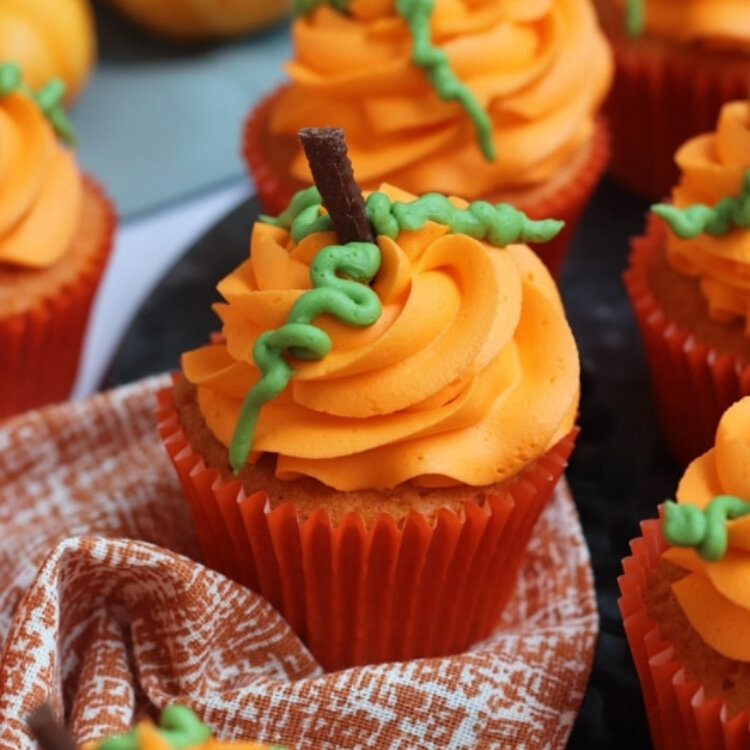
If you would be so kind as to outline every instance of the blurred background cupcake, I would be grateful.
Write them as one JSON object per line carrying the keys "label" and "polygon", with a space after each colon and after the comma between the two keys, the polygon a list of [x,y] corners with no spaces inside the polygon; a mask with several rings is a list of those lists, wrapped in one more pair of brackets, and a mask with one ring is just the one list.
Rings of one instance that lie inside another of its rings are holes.
{"label": "blurred background cupcake", "polygon": [[612,135],[612,174],[627,187],[647,199],[662,199],[679,176],[671,157],[679,145],[692,136],[712,129],[723,103],[747,96],[750,79],[750,3],[738,0],[596,0],[601,23],[613,47],[616,69],[614,83],[606,107]]}
{"label": "blurred background cupcake", "polygon": [[677,488],[677,504],[669,503],[662,510],[663,519],[643,522],[641,537],[631,542],[632,555],[623,561],[624,574],[619,580],[622,595],[619,603],[628,640],[641,685],[655,750],[667,748],[694,748],[698,750],[737,750],[750,746],[750,599],[747,584],[750,573],[750,398],[743,398],[724,414],[717,430],[715,446],[690,464]]}
{"label": "blurred background cupcake", "polygon": [[71,141],[73,134],[60,103],[65,86],[59,81],[52,81],[35,94],[22,83],[20,68],[12,62],[0,65],[0,213],[0,347],[3,365],[0,369],[0,418],[67,397],[74,381],[90,307],[110,251],[115,220],[113,208],[101,189],[90,179],[79,172],[73,153],[60,139]]}
{"label": "blurred background cupcake", "polygon": [[646,234],[634,240],[625,282],[643,338],[664,433],[672,453],[684,465],[709,447],[721,413],[740,396],[750,393],[750,162],[750,101],[732,102],[723,106],[716,130],[692,139],[679,149],[675,158],[682,174],[669,206],[660,206],[649,219]]}
{"label": "blurred background cupcake", "polygon": [[604,169],[608,152],[606,131],[596,114],[611,83],[611,56],[589,0],[548,0],[532,3],[483,0],[474,3],[437,0],[431,12],[427,5],[403,0],[354,0],[348,3],[297,3],[292,33],[295,54],[287,67],[291,82],[271,95],[250,114],[244,133],[244,153],[264,207],[271,214],[282,210],[296,190],[310,183],[310,174],[295,138],[299,127],[333,125],[346,129],[354,169],[364,189],[375,189],[382,180],[414,193],[434,191],[466,198],[510,202],[534,218],[552,216],[565,220],[567,228],[553,241],[535,248],[556,275],[580,213]]}
{"label": "blurred background cupcake", "polygon": [[52,78],[60,78],[66,85],[65,103],[69,104],[80,93],[86,82],[95,61],[96,51],[96,39],[92,12],[87,0],[4,0],[0,5],[0,61],[13,60],[20,66],[27,84],[35,91]]}
{"label": "blurred background cupcake", "polygon": [[175,0],[156,2],[152,0],[110,0],[111,4],[132,19],[155,33],[181,41],[188,41],[235,36],[260,28],[276,21],[285,15],[289,8],[290,0]]}

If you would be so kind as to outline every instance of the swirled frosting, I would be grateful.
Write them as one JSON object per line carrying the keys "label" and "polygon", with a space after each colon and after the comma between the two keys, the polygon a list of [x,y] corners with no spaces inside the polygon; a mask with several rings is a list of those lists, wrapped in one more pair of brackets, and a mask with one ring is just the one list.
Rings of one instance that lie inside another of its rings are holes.
{"label": "swirled frosting", "polygon": [[[577,351],[555,285],[541,262],[524,244],[498,248],[463,234],[451,234],[446,226],[429,221],[420,229],[377,238],[382,263],[372,286],[382,303],[382,314],[372,326],[354,329],[323,314],[315,322],[332,339],[331,351],[320,361],[294,361],[295,373],[287,388],[259,412],[250,461],[266,451],[277,455],[276,475],[285,480],[308,475],[337,490],[387,489],[409,480],[421,485],[485,485],[508,479],[545,452],[572,429],[579,396]],[[320,249],[336,243],[333,232],[315,232],[295,243],[286,228],[258,223],[253,230],[250,258],[218,285],[226,304],[216,305],[226,341],[185,353],[182,362],[184,376],[197,387],[197,401],[210,432],[228,448],[243,399],[260,377],[250,352],[261,333],[283,326],[294,303],[310,286],[310,263]],[[382,188],[391,199],[411,200],[415,197],[386,186]]]}
{"label": "swirled frosting", "polygon": [[[446,53],[452,71],[490,118],[494,158],[488,162],[477,144],[473,124],[458,101],[441,101],[423,70],[412,61],[412,39],[406,22],[397,14],[393,0],[352,0],[345,14],[325,4],[296,19],[293,28],[295,55],[287,67],[292,82],[272,111],[270,131],[293,138],[300,127],[336,125],[346,129],[349,152],[359,184],[373,190],[383,179],[417,193],[432,190],[473,199],[497,191],[541,184],[567,163],[594,132],[594,116],[610,84],[611,57],[589,0],[546,0],[498,2],[494,0],[436,0],[430,23],[432,45]],[[290,169],[298,179],[311,182],[307,165],[300,148]]]}
{"label": "swirled frosting", "polygon": [[[750,515],[726,521],[727,535],[727,551],[720,560],[712,561],[703,558],[692,548],[672,546],[665,551],[663,557],[690,571],[687,575],[672,585],[673,591],[691,625],[710,646],[726,657],[750,662]],[[677,496],[678,505],[692,505],[704,511],[717,496],[728,495],[750,501],[750,396],[736,403],[724,413],[718,427],[714,447],[689,465],[678,487]]]}
{"label": "swirled frosting", "polygon": [[29,268],[44,268],[52,265],[63,256],[70,245],[80,217],[83,189],[81,178],[72,153],[58,142],[53,129],[35,102],[23,93],[12,93],[0,98],[0,263]]}
{"label": "swirled frosting", "polygon": [[[750,169],[750,104],[746,101],[725,104],[721,111],[716,132],[702,135],[689,140],[677,151],[676,160],[681,170],[681,180],[672,193],[672,203],[680,209],[697,204],[715,205],[727,197],[740,195],[746,170]],[[700,278],[700,289],[707,303],[709,315],[716,320],[727,322],[740,318],[745,320],[746,333],[750,336],[750,229],[735,226],[721,236],[702,233],[690,239],[682,239],[670,232],[667,241],[667,256],[670,263],[679,273]]]}
{"label": "swirled frosting", "polygon": [[[750,52],[750,7],[745,0],[634,0],[633,4],[642,5],[642,14],[646,31],[650,34],[683,43],[697,42],[723,47],[744,49]],[[616,0],[621,7],[625,7],[629,0]]]}

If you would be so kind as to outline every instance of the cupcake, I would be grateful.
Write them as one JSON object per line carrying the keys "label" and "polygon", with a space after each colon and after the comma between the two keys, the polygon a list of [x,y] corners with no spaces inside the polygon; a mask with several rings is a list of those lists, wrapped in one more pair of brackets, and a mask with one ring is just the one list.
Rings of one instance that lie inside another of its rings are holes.
{"label": "cupcake", "polygon": [[654,748],[693,748],[700,750],[731,750],[750,746],[750,639],[750,602],[747,585],[750,573],[750,400],[747,396],[730,407],[719,422],[714,447],[691,463],[678,486],[676,504],[669,502],[662,509],[662,519],[642,523],[642,536],[630,544],[633,554],[622,562],[625,573],[619,580],[622,596],[619,602],[625,629],[642,687]]}
{"label": "cupcake", "polygon": [[750,390],[750,105],[748,100],[725,104],[721,112],[716,132],[690,139],[675,155],[682,175],[672,195],[672,204],[655,207],[644,236],[634,239],[625,282],[643,337],[665,437],[674,456],[684,465],[709,447],[721,414],[732,403]]}
{"label": "cupcake", "polygon": [[731,0],[596,0],[601,22],[612,44],[616,70],[614,83],[605,109],[612,133],[613,152],[611,170],[615,177],[631,190],[649,199],[662,199],[677,179],[677,171],[671,157],[680,144],[693,136],[711,130],[724,103],[747,96],[750,65],[750,4]]}
{"label": "cupcake", "polygon": [[60,78],[66,85],[65,102],[70,103],[84,87],[95,61],[96,43],[93,15],[87,0],[4,0],[0,5],[0,61],[15,60],[23,71],[24,79],[31,88],[38,89],[52,78]]}
{"label": "cupcake", "polygon": [[59,102],[64,88],[60,82],[52,82],[35,95],[22,85],[18,66],[7,63],[0,65],[0,219],[0,347],[3,365],[0,369],[0,418],[67,397],[74,382],[89,310],[110,250],[114,223],[113,207],[100,188],[90,179],[80,174],[72,152],[57,139],[73,136]]}
{"label": "cupcake", "polygon": [[150,0],[110,0],[111,4],[128,16],[148,29],[163,36],[181,41],[192,41],[237,36],[276,22],[289,11],[289,0],[171,0],[167,2],[154,2]]}
{"label": "cupcake", "polygon": [[[174,703],[161,713],[158,727],[148,720],[141,721],[127,734],[109,737],[85,744],[80,750],[174,750],[178,748],[182,750],[219,750],[224,747],[234,750],[284,750],[282,746],[264,744],[247,741],[222,741],[213,737],[210,728],[201,721],[191,709]],[[73,741],[56,721],[51,710],[45,705],[36,710],[28,719],[30,727],[44,749],[55,747],[60,749],[74,746]]]}
{"label": "cupcake", "polygon": [[596,114],[610,84],[612,61],[589,0],[545,0],[536,3],[438,0],[428,4],[407,0],[356,0],[334,3],[298,2],[292,30],[295,57],[287,66],[291,81],[255,107],[244,128],[244,154],[264,207],[270,214],[282,211],[295,191],[311,183],[310,173],[295,137],[299,127],[333,125],[346,129],[354,170],[363,189],[374,190],[383,180],[416,194],[432,191],[511,204],[535,218],[554,216],[566,221],[566,229],[550,242],[533,246],[556,274],[578,217],[605,166],[608,152],[606,130]]}
{"label": "cupcake", "polygon": [[[264,595],[282,614],[326,669],[460,652],[492,632],[511,593],[534,524],[562,472],[573,445],[579,393],[579,360],[554,281],[524,240],[542,241],[561,229],[558,221],[533,222],[509,206],[465,202],[435,194],[418,197],[386,185],[367,197],[366,209],[356,185],[343,198],[325,195],[343,183],[316,178],[329,214],[325,214],[316,187],[301,192],[277,219],[263,218],[253,229],[249,258],[217,286],[226,302],[215,307],[223,325],[219,340],[184,355],[174,387],[160,395],[159,430],[188,497],[205,563]],[[346,227],[351,215],[360,217],[356,232]],[[324,170],[334,157],[323,157]]]}

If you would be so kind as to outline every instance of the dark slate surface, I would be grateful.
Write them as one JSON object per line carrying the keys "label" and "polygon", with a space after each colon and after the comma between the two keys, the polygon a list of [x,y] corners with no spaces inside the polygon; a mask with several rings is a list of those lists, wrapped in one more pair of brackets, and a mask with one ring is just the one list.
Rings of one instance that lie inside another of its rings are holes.
{"label": "dark slate surface", "polygon": [[[567,312],[581,351],[582,373],[581,434],[569,468],[568,475],[592,557],[601,622],[591,681],[568,747],[577,750],[597,748],[650,748],[640,691],[619,618],[616,577],[621,573],[620,559],[628,553],[628,541],[638,534],[638,521],[656,515],[655,505],[673,493],[680,472],[667,457],[659,432],[641,344],[620,277],[626,265],[627,238],[641,231],[646,206],[605,180],[600,187],[583,218],[563,273],[562,290]],[[191,248],[162,281],[132,324],[108,372],[107,387],[127,382],[154,373],[177,368],[179,352],[201,345],[218,324],[209,304],[218,299],[213,285],[246,256],[249,228],[259,209],[252,199],[238,207]]]}

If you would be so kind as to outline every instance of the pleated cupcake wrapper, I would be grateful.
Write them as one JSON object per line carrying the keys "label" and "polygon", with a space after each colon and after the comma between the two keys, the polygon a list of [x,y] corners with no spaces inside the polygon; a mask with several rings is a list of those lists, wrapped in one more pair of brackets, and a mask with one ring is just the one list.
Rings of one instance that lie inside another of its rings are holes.
{"label": "pleated cupcake wrapper", "polygon": [[632,555],[623,560],[624,574],[618,578],[621,596],[618,601],[627,638],[641,685],[653,743],[656,750],[746,750],[750,745],[750,710],[745,710],[730,719],[722,701],[717,698],[707,700],[702,683],[688,677],[684,663],[675,656],[673,646],[662,637],[658,624],[648,616],[644,600],[650,574],[668,545],[661,534],[661,520],[653,519],[641,523],[642,536],[631,542]]}
{"label": "pleated cupcake wrapper", "polygon": [[[519,207],[534,219],[556,218],[565,221],[565,228],[552,241],[531,245],[555,277],[559,277],[560,270],[582,212],[608,163],[610,154],[608,129],[603,119],[598,119],[587,160],[564,186],[540,200],[519,202]],[[276,215],[285,209],[299,184],[269,159],[270,144],[267,138],[267,124],[271,113],[285,89],[281,87],[274,90],[256,105],[249,115],[244,126],[242,152],[248,168],[253,178],[264,211],[271,215]],[[497,196],[487,195],[485,200],[498,201]]]}
{"label": "pleated cupcake wrapper", "polygon": [[335,526],[322,508],[301,522],[291,502],[271,510],[265,493],[258,492],[246,497],[239,480],[225,481],[191,447],[179,423],[171,388],[159,393],[158,429],[183,487],[195,524],[205,564],[261,593],[284,616],[322,665],[330,671],[357,665],[458,653],[492,633],[514,589],[517,574],[535,523],[566,466],[578,430],[568,435],[523,473],[506,491],[479,502],[466,502],[460,515],[442,508],[433,522],[413,511],[400,523],[383,513],[368,527],[356,513],[349,513]]}
{"label": "pleated cupcake wrapper", "polygon": [[702,65],[700,50],[692,59],[672,59],[667,49],[663,57],[641,54],[637,43],[615,40],[613,45],[616,67],[615,79],[605,109],[611,127],[613,151],[611,171],[626,187],[644,197],[654,200],[662,199],[678,181],[679,174],[674,161],[675,152],[687,140],[697,134],[714,131],[722,104],[734,100],[745,99],[748,95],[748,72],[736,66],[720,70]]}
{"label": "pleated cupcake wrapper", "polygon": [[610,158],[610,137],[608,125],[602,117],[596,121],[596,127],[587,160],[571,180],[558,190],[544,198],[531,203],[519,202],[518,207],[526,213],[530,218],[538,220],[552,218],[565,221],[565,225],[562,231],[550,241],[543,243],[528,243],[545,263],[554,277],[559,278],[564,260],[570,246],[578,224],[584,209],[608,165]]}
{"label": "pleated cupcake wrapper", "polygon": [[664,435],[670,451],[681,464],[685,465],[712,446],[717,426],[721,416],[732,403],[750,392],[750,368],[742,367],[737,357],[731,354],[720,355],[708,344],[696,342],[690,332],[678,326],[662,309],[650,289],[648,281],[650,257],[666,242],[664,226],[651,216],[646,235],[632,239],[629,269],[624,274],[625,284],[643,339],[650,368],[650,373]]}
{"label": "pleated cupcake wrapper", "polygon": [[86,176],[85,185],[90,198],[98,201],[107,214],[106,229],[102,234],[99,246],[84,269],[77,277],[46,296],[22,313],[0,318],[0,419],[23,411],[68,398],[74,382],[90,309],[111,249],[115,220],[114,209],[100,186]]}

